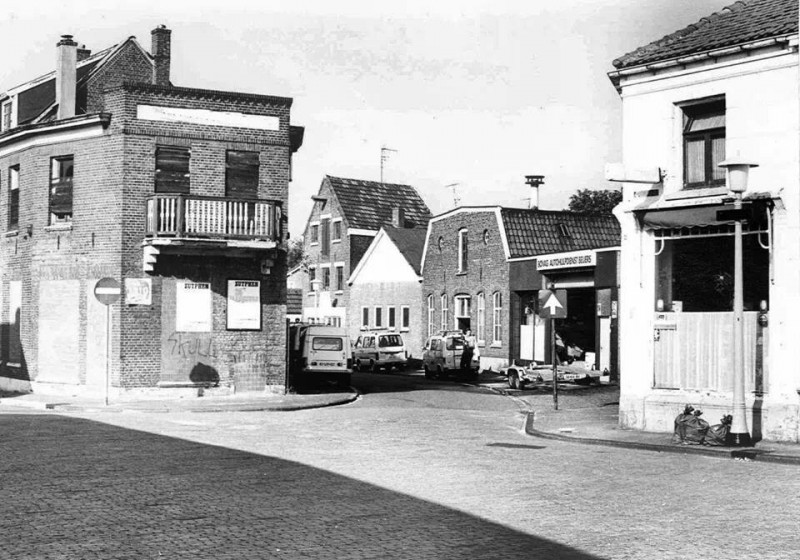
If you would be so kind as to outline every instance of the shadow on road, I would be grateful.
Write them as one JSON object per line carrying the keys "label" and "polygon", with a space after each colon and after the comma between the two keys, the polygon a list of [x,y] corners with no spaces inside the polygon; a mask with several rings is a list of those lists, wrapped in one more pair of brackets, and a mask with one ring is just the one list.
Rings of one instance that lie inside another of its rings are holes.
{"label": "shadow on road", "polygon": [[597,557],[534,535],[522,533],[449,508],[295,462],[126,429],[71,417],[32,415],[2,415],[0,478],[4,496],[0,517],[4,545],[0,551],[0,558],[157,558],[292,558],[513,559],[592,559]]}

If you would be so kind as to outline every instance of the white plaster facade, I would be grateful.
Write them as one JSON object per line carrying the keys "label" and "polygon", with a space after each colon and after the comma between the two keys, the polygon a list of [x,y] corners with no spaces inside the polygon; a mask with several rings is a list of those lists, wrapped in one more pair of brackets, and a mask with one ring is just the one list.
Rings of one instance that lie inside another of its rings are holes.
{"label": "white plaster facade", "polygon": [[[623,176],[608,177],[623,183],[624,201],[615,211],[622,227],[620,317],[620,361],[621,377],[620,422],[624,427],[653,431],[672,431],[674,418],[687,402],[705,411],[708,421],[715,424],[720,415],[732,411],[732,392],[714,390],[654,389],[654,331],[657,319],[655,308],[657,242],[653,231],[639,224],[634,209],[642,206],[645,191],[659,189],[655,204],[676,209],[725,199],[727,189],[683,190],[683,115],[680,103],[724,94],[725,114],[726,157],[742,156],[760,164],[751,173],[746,197],[768,192],[773,200],[769,287],[769,337],[765,338],[764,359],[770,378],[763,394],[747,393],[748,425],[755,438],[800,442],[800,369],[797,365],[800,336],[800,142],[797,38],[716,57],[694,57],[695,61],[669,62],[610,73],[612,80],[617,82],[622,102],[623,124]],[[646,184],[621,181],[636,176],[635,170],[661,170],[662,183]]]}

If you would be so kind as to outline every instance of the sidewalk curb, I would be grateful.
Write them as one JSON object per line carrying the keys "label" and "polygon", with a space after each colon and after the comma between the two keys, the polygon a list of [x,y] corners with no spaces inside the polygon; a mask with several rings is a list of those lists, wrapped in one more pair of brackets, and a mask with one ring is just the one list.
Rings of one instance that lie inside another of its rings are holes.
{"label": "sidewalk curb", "polygon": [[681,454],[694,454],[706,456],[748,460],[783,464],[800,465],[800,457],[776,454],[752,448],[743,448],[730,450],[725,448],[714,448],[695,446],[664,444],[655,444],[640,442],[623,441],[594,438],[585,438],[545,432],[534,428],[534,412],[528,412],[525,423],[525,431],[528,435],[539,438],[588,445],[615,447]]}
{"label": "sidewalk curb", "polygon": [[344,394],[339,398],[321,402],[307,403],[259,403],[247,402],[238,406],[234,403],[217,403],[206,405],[189,405],[184,407],[176,406],[176,402],[165,400],[163,406],[147,405],[137,405],[136,401],[121,403],[113,403],[107,406],[62,402],[32,401],[13,401],[9,399],[0,400],[0,406],[5,405],[4,410],[15,408],[59,412],[117,413],[124,412],[169,413],[181,412],[202,413],[245,412],[288,412],[337,406],[349,404],[359,399],[361,395],[355,388],[350,387],[350,393]]}

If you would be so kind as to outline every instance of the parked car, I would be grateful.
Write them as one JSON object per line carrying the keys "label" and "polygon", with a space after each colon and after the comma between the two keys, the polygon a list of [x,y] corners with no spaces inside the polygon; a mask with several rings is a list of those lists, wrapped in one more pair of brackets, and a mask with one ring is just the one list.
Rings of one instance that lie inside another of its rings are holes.
{"label": "parked car", "polygon": [[[522,389],[527,385],[538,383],[553,382],[552,365],[541,366],[530,363],[526,360],[516,361],[511,365],[500,370],[507,378],[509,388]],[[557,377],[559,383],[569,382],[579,384],[600,383],[600,372],[594,369],[589,370],[565,365],[557,367]]]}
{"label": "parked car", "polygon": [[344,328],[321,325],[295,323],[290,325],[288,334],[290,383],[293,387],[312,385],[328,382],[349,386],[351,379],[350,343],[348,334]]}
{"label": "parked car", "polygon": [[402,336],[395,332],[366,332],[358,337],[354,345],[352,353],[353,364],[356,371],[367,370],[377,372],[382,368],[388,371],[394,368],[398,370],[405,369],[408,359],[408,354]]}
{"label": "parked car", "polygon": [[428,339],[423,350],[423,366],[426,378],[430,379],[455,374],[460,374],[474,377],[478,375],[479,367],[479,357],[476,351],[473,355],[468,371],[461,371],[461,360],[467,341],[463,333],[459,331],[443,331],[439,334],[432,336]]}

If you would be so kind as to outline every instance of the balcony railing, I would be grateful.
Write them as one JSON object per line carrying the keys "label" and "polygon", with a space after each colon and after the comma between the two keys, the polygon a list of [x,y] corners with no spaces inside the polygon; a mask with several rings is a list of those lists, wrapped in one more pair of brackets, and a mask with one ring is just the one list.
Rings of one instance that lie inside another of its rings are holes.
{"label": "balcony railing", "polygon": [[277,201],[269,201],[250,199],[237,199],[206,197],[177,194],[159,194],[149,198],[147,202],[147,212],[146,235],[152,237],[249,239],[279,241],[281,237],[281,203]]}

